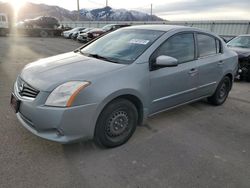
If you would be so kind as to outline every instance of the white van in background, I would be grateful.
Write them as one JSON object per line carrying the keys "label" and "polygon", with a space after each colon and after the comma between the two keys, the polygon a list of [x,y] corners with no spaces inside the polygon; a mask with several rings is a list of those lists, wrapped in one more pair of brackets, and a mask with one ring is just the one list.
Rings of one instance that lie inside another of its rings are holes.
{"label": "white van in background", "polygon": [[9,27],[8,18],[6,14],[2,13],[0,13],[0,36],[6,36],[9,32]]}

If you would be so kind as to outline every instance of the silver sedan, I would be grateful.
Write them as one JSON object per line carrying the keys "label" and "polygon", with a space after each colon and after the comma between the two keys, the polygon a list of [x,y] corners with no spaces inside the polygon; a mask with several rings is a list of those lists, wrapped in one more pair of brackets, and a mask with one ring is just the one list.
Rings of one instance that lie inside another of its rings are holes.
{"label": "silver sedan", "polygon": [[16,80],[11,98],[11,103],[21,124],[36,135],[49,140],[62,143],[66,143],[89,139],[94,139],[97,144],[107,147],[114,147],[125,143],[133,134],[137,125],[144,123],[148,117],[166,110],[205,98],[214,105],[220,105],[224,103],[232,87],[234,76],[237,70],[237,54],[229,49],[219,37],[209,32],[193,28],[179,26],[161,25],[146,25],[142,26],[133,26],[118,30],[104,36],[72,52],[67,53],[39,60],[27,65],[22,71]]}

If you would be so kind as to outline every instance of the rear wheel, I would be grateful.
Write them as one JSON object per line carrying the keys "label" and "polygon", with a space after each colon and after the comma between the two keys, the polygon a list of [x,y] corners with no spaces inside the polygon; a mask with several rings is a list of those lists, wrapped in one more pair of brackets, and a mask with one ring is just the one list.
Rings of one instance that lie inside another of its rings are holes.
{"label": "rear wheel", "polygon": [[40,37],[44,37],[42,38],[48,37],[48,35],[49,35],[47,31],[42,30],[41,32],[40,30]]}
{"label": "rear wheel", "polygon": [[231,79],[227,76],[225,76],[221,81],[218,86],[214,94],[210,97],[208,97],[208,100],[211,104],[216,105],[221,105],[225,102],[227,98],[232,85],[232,83]]}
{"label": "rear wheel", "polygon": [[136,128],[138,117],[138,113],[136,108],[134,104],[129,101],[125,99],[118,99],[108,104],[108,105],[102,112],[99,117],[96,126],[94,138],[95,141],[98,145],[106,147],[115,147],[124,144],[133,134]]}
{"label": "rear wheel", "polygon": [[7,36],[7,32],[5,30],[1,30],[0,28],[0,36]]}

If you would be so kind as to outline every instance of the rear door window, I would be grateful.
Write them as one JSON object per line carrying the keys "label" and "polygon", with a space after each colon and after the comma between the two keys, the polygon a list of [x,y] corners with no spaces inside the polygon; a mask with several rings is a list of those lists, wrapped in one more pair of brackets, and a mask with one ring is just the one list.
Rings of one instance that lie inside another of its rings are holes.
{"label": "rear door window", "polygon": [[204,57],[217,54],[218,53],[220,53],[220,45],[219,41],[217,42],[215,38],[211,36],[204,34],[197,34],[198,49],[199,53],[199,57]]}

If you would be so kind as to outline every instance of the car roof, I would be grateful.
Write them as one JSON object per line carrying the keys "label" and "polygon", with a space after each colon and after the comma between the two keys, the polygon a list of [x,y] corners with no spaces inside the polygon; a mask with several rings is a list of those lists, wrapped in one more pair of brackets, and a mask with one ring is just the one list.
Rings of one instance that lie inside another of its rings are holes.
{"label": "car roof", "polygon": [[137,25],[135,26],[131,26],[128,28],[135,29],[139,29],[152,30],[167,31],[174,29],[182,29],[189,28],[189,29],[193,27],[182,26],[176,25]]}
{"label": "car roof", "polygon": [[104,31],[100,28],[93,28],[89,31]]}
{"label": "car roof", "polygon": [[156,24],[158,25],[142,25],[130,26],[123,29],[134,29],[151,30],[167,32],[171,30],[173,30],[183,32],[187,31],[196,32],[207,34],[211,35],[221,40],[222,40],[219,36],[212,32],[200,29],[195,27],[191,27],[178,25]]}

